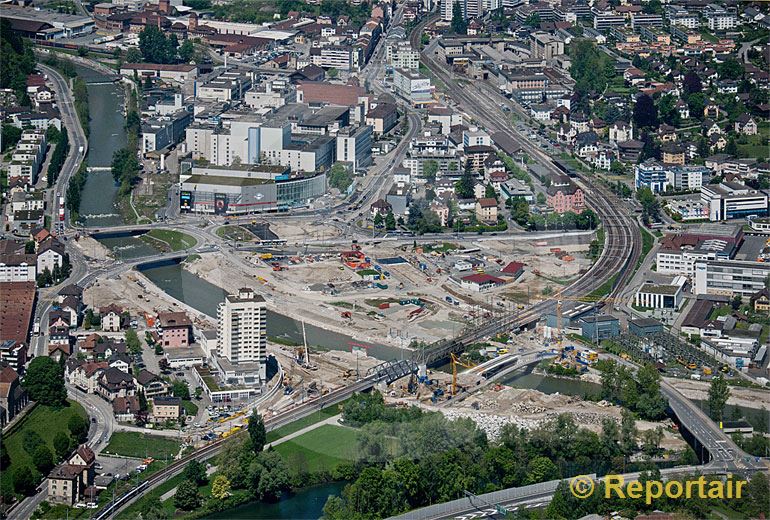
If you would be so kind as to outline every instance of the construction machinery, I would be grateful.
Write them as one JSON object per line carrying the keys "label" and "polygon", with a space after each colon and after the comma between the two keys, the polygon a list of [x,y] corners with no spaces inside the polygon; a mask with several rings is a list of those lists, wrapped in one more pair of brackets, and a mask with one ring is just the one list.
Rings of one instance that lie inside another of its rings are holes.
{"label": "construction machinery", "polygon": [[466,368],[472,368],[476,366],[476,364],[466,360],[461,359],[460,357],[453,353],[450,353],[452,373],[452,396],[455,396],[457,391],[457,366],[458,364]]}

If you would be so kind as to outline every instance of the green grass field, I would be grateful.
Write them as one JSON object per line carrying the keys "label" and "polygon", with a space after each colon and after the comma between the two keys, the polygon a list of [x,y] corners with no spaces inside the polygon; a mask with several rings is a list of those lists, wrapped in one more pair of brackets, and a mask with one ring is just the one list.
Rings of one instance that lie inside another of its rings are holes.
{"label": "green grass field", "polygon": [[104,453],[136,458],[151,457],[157,459],[168,459],[172,458],[178,454],[180,447],[178,440],[171,438],[150,435],[134,432],[114,432],[108,445],[104,450]]}
{"label": "green grass field", "polygon": [[267,433],[267,442],[273,442],[279,439],[330,417],[340,414],[345,401],[325,408],[308,416]]}
{"label": "green grass field", "polygon": [[31,456],[24,450],[23,445],[24,434],[28,431],[36,431],[54,454],[53,440],[57,433],[63,432],[69,436],[68,421],[75,414],[87,419],[87,414],[81,405],[74,401],[70,401],[70,406],[59,410],[40,405],[27,414],[12,430],[9,434],[3,434],[2,441],[8,453],[10,461],[9,467],[0,474],[1,481],[12,480],[12,474],[16,467],[28,465],[37,481],[42,478],[32,462]]}
{"label": "green grass field", "polygon": [[221,226],[216,230],[216,234],[220,237],[229,240],[241,242],[249,242],[254,241],[256,237],[246,229],[240,226],[234,225]]}
{"label": "green grass field", "polygon": [[284,443],[277,445],[275,448],[294,471],[306,471],[310,472],[323,471],[330,471],[342,463],[353,461],[357,456],[357,434],[356,430],[344,427],[331,425],[323,425],[318,428]]}
{"label": "green grass field", "polygon": [[142,239],[151,243],[160,243],[172,251],[177,251],[185,249],[189,249],[195,246],[197,242],[193,237],[181,232],[173,230],[158,229],[154,229],[142,236]]}

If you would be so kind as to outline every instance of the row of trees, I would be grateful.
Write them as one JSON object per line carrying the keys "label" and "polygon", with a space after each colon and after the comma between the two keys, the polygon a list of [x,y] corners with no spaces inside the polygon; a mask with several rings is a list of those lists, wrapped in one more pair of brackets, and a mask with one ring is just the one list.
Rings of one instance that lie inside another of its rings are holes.
{"label": "row of trees", "polygon": [[133,186],[138,178],[141,168],[136,152],[132,149],[127,147],[116,151],[113,155],[113,159],[111,165],[111,172],[116,182],[120,184],[118,192],[120,196],[125,196],[131,193]]}
{"label": "row of trees", "polygon": [[77,172],[70,178],[67,189],[65,202],[67,208],[73,216],[73,220],[77,220],[79,212],[82,194],[82,191],[85,185],[88,173],[86,163],[82,162]]}
{"label": "row of trees", "polygon": [[47,141],[56,145],[50,160],[47,172],[47,184],[50,188],[55,183],[60,173],[70,149],[68,133],[65,126],[60,133],[54,126],[50,126],[46,134]]}
{"label": "row of trees", "polygon": [[90,113],[88,99],[88,92],[86,82],[81,78],[77,77],[73,79],[72,88],[75,108],[82,127],[87,138],[90,131]]}
{"label": "row of trees", "polygon": [[620,424],[610,418],[603,420],[601,433],[578,427],[570,414],[564,414],[531,431],[522,430],[513,425],[505,425],[497,441],[491,443],[470,419],[449,421],[441,413],[425,413],[416,408],[394,409],[385,406],[380,393],[354,395],[346,404],[343,414],[346,424],[360,426],[359,449],[365,467],[355,481],[346,487],[341,497],[330,497],[323,511],[328,519],[358,518],[362,516],[386,517],[429,504],[461,498],[466,490],[476,494],[502,488],[526,485],[580,474],[605,473],[610,470],[629,469],[628,457],[641,447],[649,454],[658,452],[662,431],[658,429],[638,435],[634,414],[624,411]]}

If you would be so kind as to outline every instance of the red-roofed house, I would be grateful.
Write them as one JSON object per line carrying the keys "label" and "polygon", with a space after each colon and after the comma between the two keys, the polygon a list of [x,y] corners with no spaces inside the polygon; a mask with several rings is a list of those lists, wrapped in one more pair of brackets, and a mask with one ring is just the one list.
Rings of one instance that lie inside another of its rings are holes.
{"label": "red-roofed house", "polygon": [[461,286],[466,289],[472,290],[478,292],[482,292],[490,290],[500,285],[504,285],[506,280],[483,273],[472,274],[461,278]]}
{"label": "red-roofed house", "polygon": [[500,272],[510,276],[514,279],[516,279],[522,275],[524,271],[524,264],[520,262],[509,262]]}

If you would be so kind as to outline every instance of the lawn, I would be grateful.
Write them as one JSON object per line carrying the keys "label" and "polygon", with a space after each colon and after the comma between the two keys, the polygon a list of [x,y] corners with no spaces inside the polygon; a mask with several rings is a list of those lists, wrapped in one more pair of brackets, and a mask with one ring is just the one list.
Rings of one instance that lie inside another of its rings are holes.
{"label": "lawn", "polygon": [[63,432],[69,435],[68,422],[73,415],[79,415],[87,420],[87,415],[83,407],[76,402],[70,400],[70,406],[59,410],[43,405],[38,406],[30,412],[7,434],[3,434],[2,441],[8,453],[10,463],[7,471],[3,471],[0,477],[3,481],[10,480],[14,469],[26,465],[32,470],[37,481],[42,477],[33,464],[30,455],[23,449],[23,441],[26,431],[36,431],[54,454],[53,440],[57,433]]}
{"label": "lawn", "polygon": [[189,249],[195,246],[197,242],[194,238],[184,233],[175,230],[153,229],[141,237],[145,241],[156,244],[160,242],[164,250],[178,251],[185,249]]}
{"label": "lawn", "polygon": [[104,450],[104,454],[110,454],[136,458],[140,458],[151,457],[157,459],[169,459],[174,457],[179,453],[180,445],[177,439],[151,435],[135,432],[114,432],[108,445]]}
{"label": "lawn", "polygon": [[356,430],[344,427],[331,425],[323,425],[318,428],[277,446],[275,448],[294,471],[305,471],[309,472],[330,471],[343,463],[354,461],[357,456],[357,434]]}
{"label": "lawn", "polygon": [[241,226],[233,225],[221,226],[216,230],[216,234],[220,237],[228,240],[240,242],[250,242],[254,241],[256,237],[246,229]]}
{"label": "lawn", "polygon": [[193,416],[197,415],[198,411],[198,406],[194,403],[191,401],[187,400],[183,400],[182,402],[182,406],[185,411],[186,415]]}
{"label": "lawn", "polygon": [[267,442],[272,442],[330,417],[340,414],[346,400],[341,403],[331,405],[303,418],[271,431],[267,433]]}

